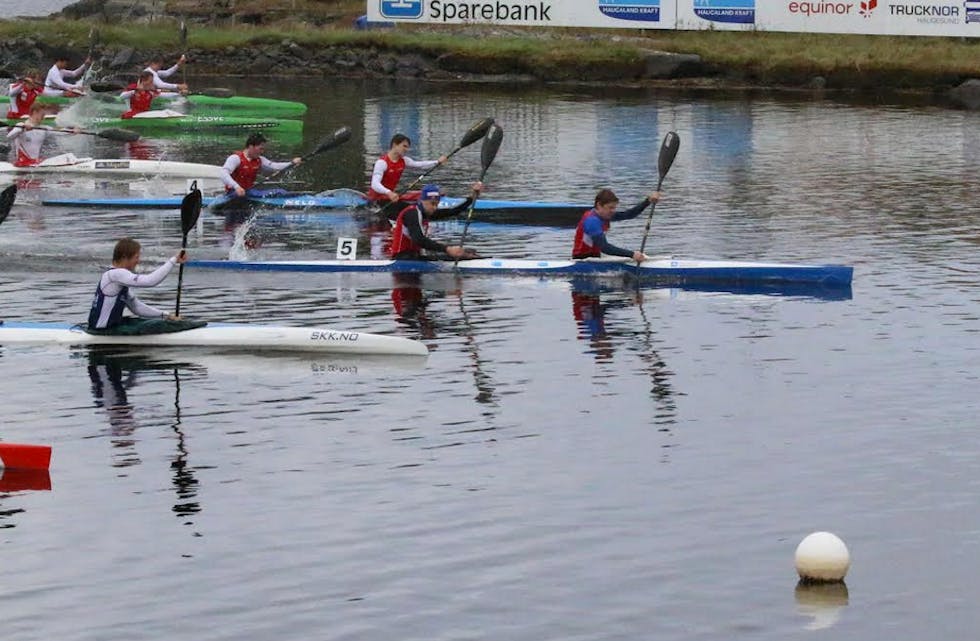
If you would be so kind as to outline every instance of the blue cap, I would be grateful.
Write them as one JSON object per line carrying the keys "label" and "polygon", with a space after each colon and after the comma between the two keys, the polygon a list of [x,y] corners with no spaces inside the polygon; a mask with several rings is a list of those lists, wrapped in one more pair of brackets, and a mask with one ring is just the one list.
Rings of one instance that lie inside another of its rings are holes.
{"label": "blue cap", "polygon": [[436,184],[427,184],[421,189],[420,196],[420,200],[426,200],[436,198],[441,198],[441,192],[440,187]]}

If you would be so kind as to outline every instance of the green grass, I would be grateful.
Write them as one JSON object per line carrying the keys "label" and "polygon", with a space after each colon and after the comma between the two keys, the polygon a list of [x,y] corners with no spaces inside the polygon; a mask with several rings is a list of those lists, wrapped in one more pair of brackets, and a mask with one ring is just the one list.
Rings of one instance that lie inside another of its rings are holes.
{"label": "green grass", "polygon": [[[489,73],[528,72],[551,78],[617,78],[640,65],[646,52],[654,50],[697,54],[718,68],[754,82],[800,82],[813,75],[822,75],[845,84],[926,87],[980,75],[980,39],[901,37],[757,32],[548,29],[406,25],[390,30],[363,32],[350,29],[350,14],[362,11],[363,3],[299,1],[335,16],[333,24],[323,27],[292,17],[290,21],[267,25],[204,26],[190,25],[189,47],[217,50],[291,41],[312,49],[334,46],[373,48],[398,54],[412,52],[434,57],[450,53],[461,70],[480,69]],[[178,51],[178,21],[163,19],[152,24],[108,25],[78,20],[0,21],[0,39],[30,37],[50,43],[60,43],[81,53],[88,49],[89,33],[94,24],[103,46],[129,46],[142,50]]]}

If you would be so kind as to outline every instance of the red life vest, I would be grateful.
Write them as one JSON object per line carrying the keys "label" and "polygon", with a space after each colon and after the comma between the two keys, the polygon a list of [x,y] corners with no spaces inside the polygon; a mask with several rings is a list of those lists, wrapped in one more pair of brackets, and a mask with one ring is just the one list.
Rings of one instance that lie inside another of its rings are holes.
{"label": "red life vest", "polygon": [[[400,179],[405,168],[405,162],[403,157],[396,161],[392,161],[386,153],[379,158],[386,162],[386,169],[381,180],[382,185],[388,189],[394,191]],[[368,200],[383,200],[388,198],[387,194],[380,194],[371,187],[367,193]]]}
{"label": "red life vest", "polygon": [[262,165],[261,157],[249,160],[244,151],[239,151],[234,155],[237,155],[240,161],[238,168],[231,174],[232,179],[244,189],[250,189],[255,183]]}
{"label": "red life vest", "polygon": [[150,110],[152,101],[161,92],[150,90],[142,90],[136,89],[129,100],[130,110],[122,114],[121,118],[126,119],[133,118],[136,114],[148,111]]}
{"label": "red life vest", "polygon": [[43,88],[34,86],[32,89],[23,88],[23,83],[21,83],[22,90],[14,99],[16,106],[16,110],[8,110],[7,114],[7,118],[19,118],[29,115],[30,109],[38,96],[43,92]]}
{"label": "red life vest", "polygon": [[19,145],[16,150],[17,152],[17,157],[13,164],[17,167],[27,167],[36,166],[41,163],[41,158],[33,158],[26,153]]}
{"label": "red life vest", "polygon": [[404,225],[404,217],[407,215],[418,215],[423,232],[427,235],[429,223],[428,219],[424,216],[420,205],[412,205],[403,209],[398,215],[392,233],[391,247],[387,250],[390,256],[394,256],[402,252],[410,251],[419,252],[423,249],[413,241]]}
{"label": "red life vest", "polygon": [[[581,257],[590,256],[597,257],[601,256],[601,252],[598,247],[593,246],[590,239],[587,240],[584,230],[584,226],[586,219],[590,216],[598,216],[594,209],[590,209],[583,214],[577,226],[574,241],[572,256],[577,258]],[[602,222],[603,233],[607,232],[610,226],[610,221],[599,218]]]}

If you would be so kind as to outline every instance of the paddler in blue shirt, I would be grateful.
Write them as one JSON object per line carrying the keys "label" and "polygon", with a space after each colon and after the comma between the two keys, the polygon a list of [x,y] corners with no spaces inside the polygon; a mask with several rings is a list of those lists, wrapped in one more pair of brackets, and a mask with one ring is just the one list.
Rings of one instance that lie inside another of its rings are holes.
{"label": "paddler in blue shirt", "polygon": [[[389,254],[394,260],[438,260],[472,258],[477,257],[476,251],[456,245],[445,245],[428,237],[428,227],[431,220],[450,218],[465,212],[482,190],[483,182],[473,183],[471,196],[455,207],[440,210],[441,190],[437,184],[428,184],[423,187],[417,202],[404,208],[398,215],[392,233],[392,239]],[[424,251],[433,252],[427,255]]]}
{"label": "paddler in blue shirt", "polygon": [[659,201],[661,194],[657,191],[652,192],[634,207],[622,212],[616,212],[619,200],[611,189],[602,189],[596,195],[593,208],[585,212],[577,225],[572,255],[573,259],[581,259],[599,257],[603,254],[629,258],[638,263],[648,259],[644,253],[621,248],[609,242],[606,237],[611,221],[632,219],[640,215],[651,203]]}

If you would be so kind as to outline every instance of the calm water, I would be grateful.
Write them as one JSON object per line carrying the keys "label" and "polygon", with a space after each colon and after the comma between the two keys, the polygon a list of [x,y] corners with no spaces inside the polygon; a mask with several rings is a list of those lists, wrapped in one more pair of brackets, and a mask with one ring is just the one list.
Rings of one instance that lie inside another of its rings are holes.
{"label": "calm water", "polygon": [[[935,108],[630,94],[610,97],[503,89],[325,83],[303,93],[313,106],[302,141],[278,141],[271,155],[300,154],[342,123],[356,131],[352,142],[309,163],[293,176],[313,189],[363,185],[370,162],[395,130],[410,131],[422,158],[449,151],[472,121],[493,114],[506,130],[505,144],[487,176],[488,197],[579,201],[610,185],[629,203],[656,185],[655,151],[667,130],[677,130],[683,142],[655,215],[650,247],[656,255],[852,263],[856,276],[850,296],[756,295],[664,289],[592,288],[562,280],[440,278],[395,283],[390,275],[248,275],[187,270],[182,308],[187,314],[223,320],[331,325],[423,339],[432,351],[423,367],[391,361],[151,350],[116,352],[0,346],[0,369],[6,382],[0,435],[4,440],[54,444],[50,489],[0,494],[4,580],[0,592],[0,613],[9,639],[398,639],[407,640],[810,639],[818,628],[836,639],[974,639],[980,619],[975,607],[980,449],[976,438],[979,298],[975,167],[980,156],[980,115]],[[22,200],[0,230],[0,294],[6,319],[81,320],[115,237],[137,235],[149,265],[177,250],[180,233],[176,212],[94,212],[39,207],[42,193],[83,193],[108,186],[80,183],[22,188]],[[358,235],[364,253],[372,231],[321,217],[268,215],[249,231],[247,249],[221,218],[208,217],[190,243],[194,257],[324,257],[333,255],[337,236]],[[853,562],[845,590],[797,590],[792,552],[814,530],[836,531],[850,546]],[[480,251],[499,256],[566,255],[573,232],[558,226],[477,226],[470,237]],[[148,143],[130,152],[219,163],[237,139]],[[477,148],[462,151],[437,175],[450,192],[460,192],[480,173]],[[125,149],[81,137],[63,142],[78,153],[113,157]],[[614,225],[613,240],[638,246],[645,219]],[[145,299],[170,306],[176,282],[173,277]],[[287,87],[239,85],[239,90],[289,98]],[[156,193],[182,186],[143,181],[126,189]],[[445,239],[458,238],[459,227],[440,228]]]}

